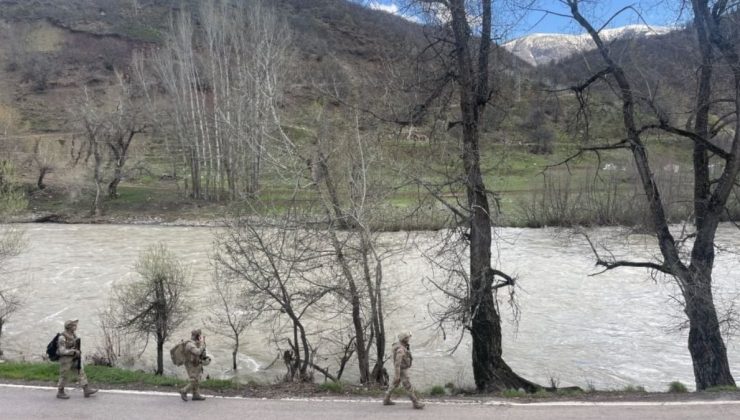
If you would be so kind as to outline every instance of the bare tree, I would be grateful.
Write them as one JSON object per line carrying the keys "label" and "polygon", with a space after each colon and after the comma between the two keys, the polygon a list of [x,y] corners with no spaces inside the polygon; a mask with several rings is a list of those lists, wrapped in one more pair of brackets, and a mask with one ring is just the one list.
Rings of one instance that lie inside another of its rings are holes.
{"label": "bare tree", "polygon": [[220,272],[242,285],[243,294],[250,299],[250,305],[278,324],[284,315],[289,320],[291,338],[286,338],[291,350],[285,350],[284,359],[289,372],[288,380],[311,381],[309,369],[312,365],[313,354],[304,317],[321,303],[335,288],[323,281],[321,272],[326,266],[325,256],[321,255],[317,237],[305,229],[309,212],[293,201],[282,215],[267,218],[259,222],[238,217],[230,221],[225,234],[216,241],[216,253],[214,260]]}
{"label": "bare tree", "polygon": [[122,74],[117,73],[118,84],[111,104],[99,104],[100,100],[93,98],[91,92],[85,87],[83,95],[78,123],[82,128],[87,145],[87,154],[93,158],[93,178],[96,189],[91,209],[91,215],[96,216],[101,214],[101,198],[105,176],[103,172],[103,167],[109,157],[113,167],[113,174],[107,188],[107,194],[109,198],[115,198],[119,195],[117,188],[123,177],[123,169],[128,158],[130,147],[135,137],[146,130],[147,124],[145,116],[141,114],[134,102],[131,87]]}
{"label": "bare tree", "polygon": [[[612,55],[600,32],[584,15],[579,8],[581,2],[577,0],[562,0],[575,20],[588,32],[596,45],[603,63],[602,69],[587,81],[572,88],[578,95],[598,82],[607,82],[622,103],[622,122],[625,137],[615,143],[584,148],[578,153],[623,149],[629,151],[637,168],[644,195],[649,205],[652,224],[662,259],[656,262],[628,261],[597,257],[597,264],[609,270],[621,267],[644,267],[673,277],[682,293],[684,308],[689,324],[688,347],[692,358],[697,389],[735,384],[729,368],[726,349],[721,333],[721,325],[712,296],[712,273],[715,255],[715,236],[719,222],[727,210],[727,203],[737,182],[740,169],[740,60],[737,49],[738,44],[736,4],[725,1],[691,0],[694,22],[702,63],[698,71],[698,86],[695,106],[686,128],[675,127],[652,96],[642,94],[635,89],[628,73]],[[648,146],[643,137],[653,130],[662,130],[684,139],[693,147],[694,185],[694,232],[677,239],[671,232],[663,201],[647,154]],[[711,85],[718,82],[713,74],[721,64],[729,68],[731,76],[729,92],[722,92],[721,96],[713,94]],[[719,119],[719,125],[732,127],[733,136],[728,149],[719,145],[714,137],[720,132],[718,125],[709,124],[712,111],[726,116]],[[637,111],[642,106],[653,111],[652,121],[642,124]],[[711,161],[718,161],[723,168],[718,178],[712,179],[709,167]],[[689,253],[684,253],[683,249],[689,239],[694,239]],[[625,6],[619,13],[633,9]]]}
{"label": "bare tree", "polygon": [[261,314],[250,306],[250,297],[244,294],[244,289],[240,289],[240,284],[233,281],[233,277],[226,276],[216,271],[213,276],[211,283],[215,292],[210,298],[208,307],[211,314],[207,319],[212,328],[218,333],[233,340],[234,344],[232,352],[232,368],[235,372],[238,368],[237,357],[241,343],[240,338],[248,326]]}
{"label": "bare tree", "polygon": [[[3,327],[10,317],[21,308],[23,302],[21,296],[12,289],[0,290],[0,344],[2,344],[2,337]],[[0,358],[4,354],[0,345]]]}
{"label": "bare tree", "polygon": [[[18,255],[22,252],[26,244],[23,231],[10,227],[0,226],[0,345],[2,345],[2,339],[3,327],[16,312],[22,307],[24,299],[24,294],[20,285],[11,283],[8,279],[4,270],[4,266],[9,259]],[[0,357],[3,353],[1,346],[0,346]]]}
{"label": "bare tree", "polygon": [[203,31],[196,31],[190,11],[180,14],[174,21],[165,45],[152,60],[161,84],[169,98],[172,127],[178,143],[180,161],[190,169],[190,183],[186,189],[193,198],[218,200],[240,198],[258,192],[265,162],[270,160],[270,146],[275,132],[281,130],[276,126],[277,108],[282,94],[290,35],[274,9],[257,0],[249,0],[235,4],[221,0],[201,1],[197,15]]}
{"label": "bare tree", "polygon": [[123,170],[129,156],[129,150],[136,135],[146,132],[149,124],[148,120],[134,101],[136,95],[130,82],[126,81],[121,73],[116,73],[118,81],[117,87],[119,90],[115,113],[112,122],[106,143],[110,151],[113,165],[113,175],[108,187],[108,198],[118,198],[118,186],[125,175]]}
{"label": "bare tree", "polygon": [[[451,211],[462,229],[458,232],[469,247],[468,269],[457,273],[456,280],[469,286],[455,286],[467,290],[464,296],[449,295],[453,300],[464,304],[464,311],[460,316],[472,338],[472,361],[475,384],[479,391],[494,391],[511,388],[533,392],[541,387],[515,374],[502,357],[501,319],[497,308],[496,289],[513,285],[513,277],[491,267],[492,231],[492,210],[490,204],[491,193],[485,186],[481,166],[480,128],[484,111],[489,103],[494,102],[496,91],[491,85],[493,12],[491,0],[418,0],[409,3],[419,8],[429,19],[434,32],[429,35],[430,43],[425,51],[433,56],[439,70],[434,78],[423,108],[428,109],[432,101],[456,97],[459,101],[459,120],[451,122],[450,126],[462,126],[459,160],[463,174],[449,177],[442,187],[448,188],[459,184],[465,191],[465,202],[450,202],[425,182],[426,189]],[[454,91],[447,87],[454,83]]]}
{"label": "bare tree", "polygon": [[38,172],[38,177],[36,183],[38,190],[44,190],[46,187],[44,180],[47,175],[55,171],[62,152],[57,150],[55,145],[41,139],[36,139],[34,145],[32,161]]}
{"label": "bare tree", "polygon": [[138,338],[140,338],[138,333],[129,334],[124,330],[120,328],[119,323],[113,308],[109,306],[100,312],[98,316],[102,343],[101,341],[91,357],[93,364],[112,367],[126,364],[131,362],[134,355],[139,353],[138,348],[140,344]]}
{"label": "bare tree", "polygon": [[[11,283],[4,270],[8,260],[20,254],[26,246],[24,231],[11,226],[0,226],[0,345],[2,337],[3,327],[11,317],[15,313],[22,307],[24,295],[19,284]],[[5,222],[7,217],[25,208],[27,203],[25,196],[15,183],[13,166],[10,162],[2,160],[0,164],[0,223]],[[0,347],[0,357],[3,353]]]}
{"label": "bare tree", "polygon": [[[5,263],[11,258],[20,254],[26,246],[26,243],[23,231],[10,227],[1,226],[0,229],[0,344],[2,340],[3,327],[16,312],[22,307],[24,300],[24,294],[21,286],[10,282],[7,278],[4,268]],[[3,352],[0,346],[0,356],[2,356]]]}
{"label": "bare tree", "polygon": [[153,336],[156,342],[157,358],[156,374],[163,375],[163,352],[164,344],[171,335],[187,318],[190,306],[186,295],[191,285],[191,281],[188,269],[162,244],[157,244],[143,252],[136,264],[136,270],[141,279],[128,284],[122,284],[114,288],[111,307],[119,328],[128,332],[146,337]]}
{"label": "bare tree", "polygon": [[[381,153],[359,131],[359,116],[355,115],[354,136],[333,133],[325,126],[334,124],[325,120],[320,122],[320,128],[313,142],[313,157],[310,161],[312,184],[321,199],[326,228],[318,233],[326,238],[338,269],[338,276],[341,280],[338,296],[349,302],[354,333],[353,339],[360,375],[360,383],[387,384],[387,374],[383,367],[386,341],[384,320],[383,295],[383,261],[393,253],[392,249],[380,249],[377,243],[378,230],[382,216],[382,206],[393,189],[382,182]],[[371,371],[370,364],[370,349],[375,346],[375,362]]]}

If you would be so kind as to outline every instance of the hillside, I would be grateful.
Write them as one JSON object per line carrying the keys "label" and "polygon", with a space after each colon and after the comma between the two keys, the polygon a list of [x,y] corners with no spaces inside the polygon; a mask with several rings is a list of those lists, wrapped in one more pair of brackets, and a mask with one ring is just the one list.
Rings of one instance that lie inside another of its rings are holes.
{"label": "hillside", "polygon": [[[690,106],[695,82],[695,72],[701,62],[696,45],[696,38],[692,28],[688,27],[664,34],[641,38],[618,39],[612,42],[610,50],[615,59],[622,65],[637,85],[637,89],[644,90],[644,95],[653,95],[657,100],[676,111]],[[553,86],[568,86],[577,84],[589,78],[592,74],[603,66],[603,60],[597,51],[591,50],[538,67],[537,71],[541,80],[546,80]],[[720,72],[727,71],[720,65],[716,71]],[[603,84],[602,89],[609,89]]]}
{"label": "hillside", "polygon": [[[74,89],[102,83],[113,75],[113,69],[126,69],[133,49],[146,49],[161,42],[172,13],[178,13],[180,1],[160,0],[129,2],[102,0],[46,0],[28,1],[0,0],[0,56],[4,62],[0,71],[0,83],[7,82],[14,93],[0,98],[0,103],[15,110],[27,124],[25,131],[63,131],[64,98]],[[421,28],[391,14],[370,10],[343,0],[279,0],[276,4],[292,31],[302,75],[314,79],[326,72],[341,73],[343,77],[354,78],[379,70],[384,61],[394,61],[407,56],[408,46],[421,40]],[[37,108],[39,94],[43,94],[44,111]],[[39,117],[40,113],[46,114],[43,122]]]}
{"label": "hillside", "polygon": [[[426,28],[391,14],[366,8],[345,0],[275,0],[274,4],[291,31],[292,48],[285,95],[280,104],[284,126],[301,141],[309,141],[330,126],[332,137],[354,137],[355,121],[362,135],[379,142],[383,154],[411,172],[421,165],[430,165],[432,175],[445,172],[458,150],[456,120],[455,91],[449,87],[439,94],[447,104],[426,108],[426,96],[433,91],[435,77],[446,75],[428,61],[420,60],[431,34]],[[101,99],[112,90],[116,70],[127,71],[134,50],[154,50],[163,44],[172,14],[180,13],[180,0],[140,0],[131,2],[107,0],[0,0],[0,150],[12,157],[27,188],[32,191],[32,208],[40,214],[85,214],[91,192],[89,168],[69,168],[59,163],[48,173],[49,190],[33,191],[41,163],[39,145],[45,146],[61,160],[69,159],[71,149],[80,151],[82,141],[73,124],[84,87]],[[541,169],[566,157],[582,138],[572,123],[578,115],[574,98],[566,92],[555,96],[548,89],[567,86],[588,76],[588,69],[598,68],[598,57],[588,52],[535,68],[501,48],[497,48],[491,79],[497,97],[486,110],[480,126],[487,181],[493,190],[502,192],[501,207],[514,216],[508,223],[537,224],[522,220],[523,207],[543,191]],[[150,134],[156,138],[135,144],[122,187],[122,199],[109,201],[107,210],[125,219],[146,213],[155,218],[208,218],[223,210],[219,203],[210,207],[184,197],[177,167],[170,163],[159,134]],[[690,31],[677,31],[663,35],[615,40],[612,45],[619,58],[652,82],[661,82],[660,95],[677,98],[671,102],[677,106],[687,101],[685,85],[696,65]],[[594,132],[598,136],[619,135],[619,122],[607,101]],[[407,187],[397,190],[393,205],[410,206],[418,197],[418,190]],[[687,157],[679,151],[660,153],[661,167],[671,167]],[[628,168],[625,159],[615,154],[603,157],[605,167]],[[263,194],[272,198],[284,193],[280,185],[268,185]],[[590,174],[595,164],[584,160],[576,169],[578,173]],[[631,173],[618,180],[631,194]],[[413,129],[403,126],[417,116],[423,110]],[[566,169],[549,171],[563,177]],[[324,115],[322,123],[316,121],[316,115]]]}

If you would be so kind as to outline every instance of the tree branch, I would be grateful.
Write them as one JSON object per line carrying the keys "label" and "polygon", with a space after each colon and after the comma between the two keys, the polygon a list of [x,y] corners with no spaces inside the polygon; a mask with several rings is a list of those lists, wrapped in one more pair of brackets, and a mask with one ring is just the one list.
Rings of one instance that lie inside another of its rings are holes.
{"label": "tree branch", "polygon": [[718,146],[710,142],[702,136],[700,136],[693,132],[668,125],[666,121],[662,121],[658,124],[652,124],[641,127],[639,131],[642,132],[651,129],[659,129],[669,133],[678,135],[689,139],[706,147],[710,151],[722,158],[726,160],[730,159],[730,154]]}
{"label": "tree branch", "polygon": [[615,260],[607,261],[600,256],[595,246],[588,235],[583,232],[578,232],[585,238],[597,260],[595,265],[604,267],[604,270],[600,272],[589,275],[592,276],[598,275],[610,270],[621,267],[630,267],[647,268],[671,275],[675,274],[664,264],[659,264],[651,262],[640,262],[621,260]]}
{"label": "tree branch", "polygon": [[629,149],[628,139],[623,139],[616,143],[579,148],[577,152],[557,163],[545,166],[545,167],[541,173],[543,173],[549,169],[555,167],[563,165],[567,165],[570,161],[574,160],[580,157],[587,152],[592,152],[598,154],[599,151],[625,149]]}

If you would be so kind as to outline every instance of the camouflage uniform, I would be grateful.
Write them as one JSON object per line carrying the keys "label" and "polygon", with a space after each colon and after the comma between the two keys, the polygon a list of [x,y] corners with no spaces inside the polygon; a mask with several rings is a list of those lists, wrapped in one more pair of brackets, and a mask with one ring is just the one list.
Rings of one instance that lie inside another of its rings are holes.
{"label": "camouflage uniform", "polygon": [[209,363],[210,359],[206,354],[206,350],[205,341],[201,339],[201,330],[197,329],[191,332],[191,340],[187,341],[185,345],[185,351],[187,355],[185,366],[189,379],[189,383],[180,390],[181,397],[184,401],[188,401],[187,396],[188,391],[192,391],[192,400],[197,401],[206,399],[199,394],[199,383],[203,370],[203,366]]}
{"label": "camouflage uniform", "polygon": [[402,384],[413,404],[413,408],[421,409],[425,406],[418,398],[413,387],[410,382],[408,371],[412,364],[413,359],[410,350],[409,341],[411,337],[411,333],[401,333],[398,337],[398,342],[394,343],[392,347],[393,360],[395,373],[393,382],[389,387],[385,394],[384,405],[394,405],[395,403],[391,401],[391,394],[398,386]]}
{"label": "camouflage uniform", "polygon": [[73,372],[77,373],[79,383],[83,388],[83,393],[84,397],[89,397],[98,391],[89,387],[87,378],[81,363],[79,371],[73,367],[76,365],[76,359],[81,358],[81,354],[79,350],[75,349],[76,339],[76,329],[78,324],[78,320],[67,320],[64,325],[65,331],[59,334],[57,343],[60,367],[57,398],[64,399],[69,399],[69,395],[65,393],[65,387],[68,378]]}

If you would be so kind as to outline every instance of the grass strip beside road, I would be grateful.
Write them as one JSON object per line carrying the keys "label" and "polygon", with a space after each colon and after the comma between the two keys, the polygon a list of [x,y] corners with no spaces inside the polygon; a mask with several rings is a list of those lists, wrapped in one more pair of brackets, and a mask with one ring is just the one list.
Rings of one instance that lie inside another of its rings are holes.
{"label": "grass strip beside road", "polygon": [[[101,366],[85,366],[85,371],[90,382],[95,384],[122,385],[130,386],[139,385],[158,387],[181,387],[185,385],[185,380],[170,376],[162,376],[144,372]],[[59,374],[59,365],[55,363],[4,362],[0,364],[0,379],[23,381],[57,382]],[[201,382],[203,388],[215,391],[240,389],[240,385],[236,381],[208,379]]]}
{"label": "grass strip beside road", "polygon": [[[541,390],[533,394],[528,394],[520,390],[507,389],[497,393],[481,394],[472,389],[456,389],[452,384],[435,386],[427,390],[419,390],[418,393],[426,399],[464,398],[501,398],[507,401],[534,402],[546,400],[603,401],[671,401],[724,399],[731,400],[740,400],[740,389],[732,386],[715,387],[699,392],[687,392],[686,386],[677,381],[668,386],[667,392],[648,392],[641,386],[629,385],[621,389],[603,390],[587,389],[587,390],[563,388],[553,391]],[[344,382],[304,383],[289,383],[259,384],[255,383],[241,384],[236,381],[228,380],[208,379],[201,382],[201,388],[215,394],[234,396],[245,396],[265,398],[284,398],[334,396],[339,395],[359,397],[381,398],[386,390],[378,386],[368,387]],[[185,380],[170,376],[162,376],[144,372],[110,367],[89,365],[84,368],[88,378],[95,387],[113,389],[174,391],[185,384]],[[59,369],[57,362],[17,362],[5,361],[0,364],[0,382],[4,381],[42,384],[53,387],[58,379]],[[399,388],[393,394],[403,399],[404,393]]]}

